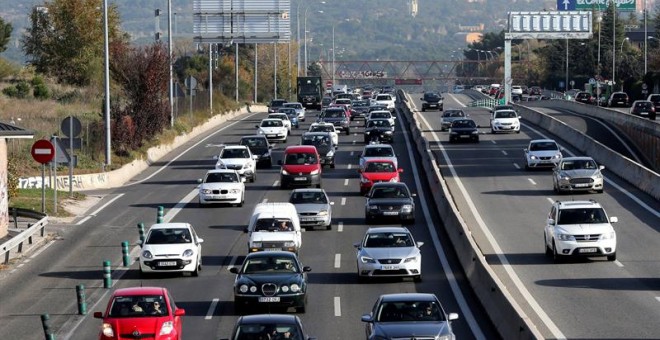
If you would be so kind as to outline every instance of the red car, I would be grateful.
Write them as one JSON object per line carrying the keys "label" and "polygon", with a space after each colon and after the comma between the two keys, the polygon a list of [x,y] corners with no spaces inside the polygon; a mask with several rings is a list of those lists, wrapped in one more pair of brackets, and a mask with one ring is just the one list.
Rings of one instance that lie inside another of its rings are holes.
{"label": "red car", "polygon": [[400,180],[399,173],[403,173],[403,169],[397,169],[393,161],[389,160],[383,160],[375,159],[373,160],[368,160],[365,164],[363,169],[359,169],[357,173],[360,173],[360,193],[363,195],[369,192],[374,183],[381,182],[399,182]]}
{"label": "red car", "polygon": [[185,314],[185,309],[177,308],[167,289],[159,287],[133,287],[129,288],[118,289],[112,294],[105,312],[95,312],[93,317],[103,319],[99,340],[115,339],[142,339],[175,340],[181,339],[182,329],[182,318]]}

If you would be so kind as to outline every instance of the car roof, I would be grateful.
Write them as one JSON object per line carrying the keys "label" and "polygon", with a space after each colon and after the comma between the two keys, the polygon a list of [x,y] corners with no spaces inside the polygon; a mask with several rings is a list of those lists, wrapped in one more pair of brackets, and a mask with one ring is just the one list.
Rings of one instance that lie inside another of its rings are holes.
{"label": "car roof", "polygon": [[226,145],[222,148],[225,149],[248,149],[248,147],[244,145]]}
{"label": "car roof", "polygon": [[366,163],[390,163],[394,164],[394,162],[390,159],[381,159],[375,158],[371,159],[371,158],[367,160],[366,159]]}
{"label": "car roof", "polygon": [[228,169],[212,169],[207,171],[207,174],[214,173],[236,173],[236,170]]}
{"label": "car roof", "polygon": [[189,228],[190,224],[189,223],[181,222],[171,222],[167,223],[158,223],[154,224],[150,227],[150,231],[152,229],[161,229],[182,228]]}
{"label": "car roof", "polygon": [[237,324],[242,324],[265,323],[286,323],[297,324],[296,318],[297,319],[299,318],[295,315],[281,314],[256,314],[252,315],[248,315],[242,316],[237,320]]}
{"label": "car roof", "polygon": [[385,147],[390,148],[394,148],[391,145],[387,144],[368,144],[370,145],[365,145],[364,148],[381,148]]}
{"label": "car roof", "polygon": [[292,192],[321,192],[325,193],[325,190],[321,188],[295,188],[297,189],[293,189]]}
{"label": "car roof", "polygon": [[556,143],[556,141],[552,139],[534,139],[536,140],[531,140],[530,143],[545,143],[552,142]]}
{"label": "car roof", "polygon": [[113,296],[123,296],[144,295],[166,295],[167,289],[162,287],[153,287],[149,286],[147,287],[130,287],[117,289],[113,292]]}
{"label": "car roof", "polygon": [[403,232],[410,233],[409,229],[405,227],[371,227],[366,231],[367,235],[369,233],[379,233],[398,232]]}
{"label": "car roof", "polygon": [[257,138],[262,139],[266,139],[267,141],[267,137],[264,135],[245,135],[247,136],[242,136],[241,139],[249,139],[247,138],[253,139]]}
{"label": "car roof", "polygon": [[602,208],[603,207],[599,203],[594,200],[579,200],[577,201],[556,201],[555,203],[561,207],[562,208],[571,208],[598,207]]}
{"label": "car roof", "polygon": [[435,295],[430,293],[394,293],[392,294],[384,294],[380,297],[383,302],[398,301],[436,301],[437,299]]}
{"label": "car roof", "polygon": [[564,161],[568,161],[585,160],[593,160],[593,158],[592,157],[584,156],[576,156],[572,157],[565,157],[561,160]]}
{"label": "car roof", "polygon": [[255,257],[272,257],[270,256],[286,257],[297,258],[296,254],[292,252],[288,251],[258,251],[260,252],[255,252],[249,253],[245,256],[245,260]]}
{"label": "car roof", "polygon": [[407,189],[407,185],[403,182],[377,182],[379,183],[374,183],[372,186],[372,188],[383,186],[393,186],[406,187]]}
{"label": "car roof", "polygon": [[306,131],[308,132],[304,132],[302,136],[316,136],[320,135],[322,136],[326,136],[330,135],[330,132],[322,131]]}
{"label": "car roof", "polygon": [[316,153],[317,151],[315,146],[311,145],[291,145],[293,146],[289,146],[285,149],[285,153],[292,152],[312,152]]}

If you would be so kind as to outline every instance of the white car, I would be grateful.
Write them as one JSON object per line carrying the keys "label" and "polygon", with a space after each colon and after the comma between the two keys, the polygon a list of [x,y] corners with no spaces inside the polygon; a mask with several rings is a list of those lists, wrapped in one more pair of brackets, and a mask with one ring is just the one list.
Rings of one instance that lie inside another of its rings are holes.
{"label": "white car", "polygon": [[359,169],[364,170],[365,165],[368,160],[389,160],[394,163],[394,167],[398,169],[398,160],[396,155],[392,146],[388,144],[369,144],[364,147],[359,159]]}
{"label": "white car", "polygon": [[395,127],[395,121],[396,117],[394,117],[390,111],[386,110],[376,110],[368,113],[366,118],[365,121],[365,125],[368,120],[377,119],[386,119],[390,121],[391,126]]}
{"label": "white car", "polygon": [[332,123],[312,123],[309,128],[309,132],[329,132],[332,138],[333,143],[334,145],[338,145],[338,135],[339,135],[335,127]]}
{"label": "white car", "polygon": [[499,132],[511,132],[520,133],[520,123],[519,116],[515,110],[503,109],[505,110],[497,110],[492,113],[491,120],[491,133],[495,134]]}
{"label": "white car", "polygon": [[202,268],[201,257],[203,239],[198,237],[192,225],[188,223],[158,223],[151,226],[147,232],[145,240],[141,245],[141,250],[139,260],[139,266],[141,274],[156,273],[183,272],[189,273],[193,276],[198,276],[199,272]]}
{"label": "white car", "polygon": [[353,245],[357,250],[357,271],[358,279],[362,281],[367,278],[384,277],[411,277],[417,282],[421,281],[422,275],[421,268],[422,256],[419,248],[425,243],[421,242],[415,242],[413,237],[409,230],[405,227],[377,227],[368,229],[362,241]]}
{"label": "white car", "polygon": [[297,116],[299,121],[305,121],[306,110],[302,103],[298,102],[290,102],[285,104],[284,103],[283,107],[290,107],[296,109]]}
{"label": "white car", "polygon": [[539,139],[530,141],[528,147],[524,149],[524,154],[526,162],[525,169],[528,169],[544,167],[556,167],[562,159],[562,154],[561,149],[555,141],[551,139]]}
{"label": "white car", "polygon": [[517,85],[513,85],[511,88],[511,94],[516,95],[522,95],[523,93],[523,91],[522,86]]}
{"label": "white car", "polygon": [[197,179],[200,184],[198,202],[201,207],[205,207],[213,203],[227,203],[235,206],[242,207],[245,199],[245,185],[243,180],[235,170],[224,169],[208,170],[203,179]]}
{"label": "white car", "polygon": [[547,256],[552,257],[555,262],[560,262],[563,258],[571,256],[592,257],[605,255],[610,262],[616,260],[616,249],[617,243],[615,231],[611,224],[619,221],[617,217],[608,217],[602,206],[594,200],[587,201],[557,201],[553,203],[547,219],[544,234],[545,252]]}
{"label": "white car", "polygon": [[291,133],[292,125],[288,115],[285,113],[270,113],[267,118],[276,119],[281,119],[284,125],[287,129],[289,134]]}
{"label": "white car", "polygon": [[256,161],[259,157],[257,155],[253,155],[248,147],[243,145],[229,145],[223,147],[216,159],[217,159],[215,169],[226,169],[235,170],[240,176],[245,178],[252,182],[256,181]]}
{"label": "white car", "polygon": [[288,137],[288,130],[281,119],[276,119],[269,118],[261,120],[260,124],[256,125],[258,135],[265,135],[269,141],[281,141],[286,142]]}
{"label": "white car", "polygon": [[375,98],[377,105],[383,105],[387,107],[387,108],[390,112],[394,112],[395,108],[395,100],[392,95],[388,94],[377,94]]}

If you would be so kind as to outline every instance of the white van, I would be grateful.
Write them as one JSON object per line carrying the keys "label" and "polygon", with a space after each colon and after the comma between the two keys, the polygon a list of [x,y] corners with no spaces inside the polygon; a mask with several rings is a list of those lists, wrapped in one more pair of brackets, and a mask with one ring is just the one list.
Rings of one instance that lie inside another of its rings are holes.
{"label": "white van", "polygon": [[302,240],[300,222],[295,206],[291,203],[277,202],[271,203],[259,203],[254,209],[247,229],[245,230],[248,234],[248,252],[267,251],[290,251],[297,254],[301,246]]}

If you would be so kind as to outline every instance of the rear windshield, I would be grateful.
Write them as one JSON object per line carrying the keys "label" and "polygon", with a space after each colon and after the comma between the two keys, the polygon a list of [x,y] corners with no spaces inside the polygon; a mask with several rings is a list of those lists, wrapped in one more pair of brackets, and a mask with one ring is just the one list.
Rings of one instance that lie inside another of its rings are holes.
{"label": "rear windshield", "polygon": [[285,158],[284,164],[291,165],[306,165],[315,164],[319,162],[315,154],[311,153],[288,153]]}

